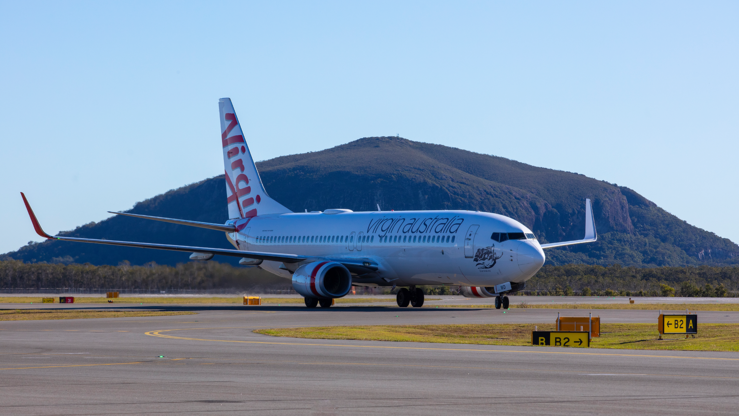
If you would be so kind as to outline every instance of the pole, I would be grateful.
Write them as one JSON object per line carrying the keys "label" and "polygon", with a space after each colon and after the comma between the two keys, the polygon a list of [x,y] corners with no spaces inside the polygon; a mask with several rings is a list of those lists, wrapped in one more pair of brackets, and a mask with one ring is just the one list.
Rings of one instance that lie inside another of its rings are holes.
{"label": "pole", "polygon": [[558,312],[557,325],[557,331],[561,330],[560,329],[560,312]]}
{"label": "pole", "polygon": [[592,336],[592,313],[589,313],[589,336],[588,341],[589,343]]}

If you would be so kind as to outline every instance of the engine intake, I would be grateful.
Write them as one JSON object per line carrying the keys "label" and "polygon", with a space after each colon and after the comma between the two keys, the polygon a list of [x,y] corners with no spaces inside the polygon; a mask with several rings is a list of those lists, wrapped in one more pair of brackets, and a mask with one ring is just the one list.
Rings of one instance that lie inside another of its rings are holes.
{"label": "engine intake", "polygon": [[340,263],[327,261],[309,263],[299,267],[292,276],[292,283],[294,288],[301,296],[322,299],[330,299],[343,297],[350,291],[352,282],[351,274],[347,268]]}

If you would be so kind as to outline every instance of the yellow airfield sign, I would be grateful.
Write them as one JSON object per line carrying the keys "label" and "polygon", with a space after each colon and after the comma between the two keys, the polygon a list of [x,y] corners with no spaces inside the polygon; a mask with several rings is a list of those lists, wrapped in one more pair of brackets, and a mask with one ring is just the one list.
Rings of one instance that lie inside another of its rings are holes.
{"label": "yellow airfield sign", "polygon": [[697,334],[697,315],[693,314],[671,315],[666,315],[659,315],[658,324],[658,329],[661,334]]}
{"label": "yellow airfield sign", "polygon": [[589,347],[589,336],[588,332],[572,331],[532,331],[532,345],[566,347],[585,348]]}

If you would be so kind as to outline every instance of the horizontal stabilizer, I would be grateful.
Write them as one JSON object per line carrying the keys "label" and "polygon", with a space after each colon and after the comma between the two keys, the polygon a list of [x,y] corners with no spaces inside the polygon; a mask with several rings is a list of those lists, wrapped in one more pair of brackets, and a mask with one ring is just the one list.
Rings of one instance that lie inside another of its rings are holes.
{"label": "horizontal stabilizer", "polygon": [[237,229],[232,225],[210,223],[168,218],[127,213],[108,211],[109,213],[119,215],[131,217],[151,220],[171,223],[176,224],[213,230],[227,232],[237,232]]}
{"label": "horizontal stabilizer", "polygon": [[541,248],[544,249],[578,244],[589,243],[597,241],[597,236],[591,204],[590,199],[586,199],[586,207],[585,230],[585,237],[581,240],[576,240],[554,243],[541,244]]}

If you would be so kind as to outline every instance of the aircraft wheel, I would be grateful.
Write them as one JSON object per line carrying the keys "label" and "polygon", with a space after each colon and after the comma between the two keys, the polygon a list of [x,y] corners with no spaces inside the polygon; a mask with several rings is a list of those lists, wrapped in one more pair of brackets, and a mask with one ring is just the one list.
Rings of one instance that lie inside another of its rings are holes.
{"label": "aircraft wheel", "polygon": [[500,296],[496,296],[495,301],[495,307],[496,309],[500,309],[502,305],[501,298]]}
{"label": "aircraft wheel", "polygon": [[403,288],[398,291],[396,298],[399,307],[407,307],[411,300],[410,290]]}
{"label": "aircraft wheel", "polygon": [[504,309],[509,309],[509,300],[507,296],[503,296],[502,303],[503,310]]}
{"label": "aircraft wheel", "polygon": [[306,307],[311,308],[316,308],[319,302],[317,298],[305,297],[304,299]]}
{"label": "aircraft wheel", "polygon": [[329,308],[331,307],[333,302],[332,299],[323,299],[319,301],[321,308]]}
{"label": "aircraft wheel", "polygon": [[414,307],[422,307],[424,303],[424,295],[422,290],[418,288],[414,290],[414,297],[412,297],[411,301],[411,305]]}

